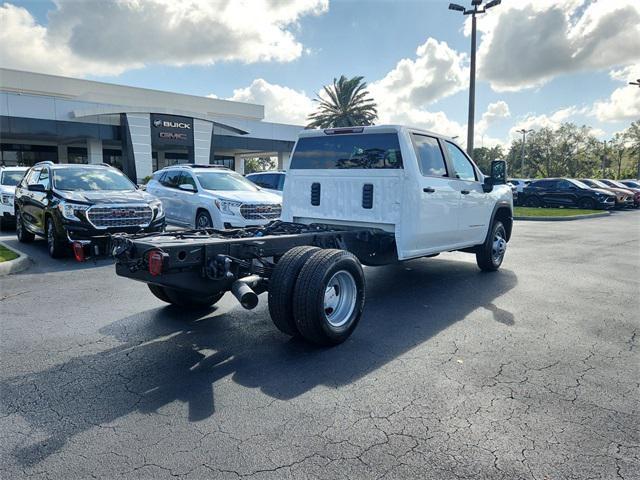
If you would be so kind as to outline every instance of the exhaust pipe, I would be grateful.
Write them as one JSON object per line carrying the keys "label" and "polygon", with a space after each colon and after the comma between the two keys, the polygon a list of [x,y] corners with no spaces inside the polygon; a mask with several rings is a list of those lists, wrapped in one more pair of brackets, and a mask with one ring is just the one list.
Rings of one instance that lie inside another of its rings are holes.
{"label": "exhaust pipe", "polygon": [[231,292],[245,309],[252,309],[256,307],[258,303],[258,294],[251,288],[263,279],[257,275],[251,275],[235,281],[231,286]]}

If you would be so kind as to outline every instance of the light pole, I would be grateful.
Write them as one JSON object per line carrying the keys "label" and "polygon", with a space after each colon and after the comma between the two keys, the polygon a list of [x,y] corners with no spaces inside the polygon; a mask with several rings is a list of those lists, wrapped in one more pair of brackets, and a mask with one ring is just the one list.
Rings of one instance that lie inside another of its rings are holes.
{"label": "light pole", "polygon": [[639,87],[640,87],[640,79],[638,79],[634,82],[629,82],[629,85],[635,85]]}
{"label": "light pole", "polygon": [[489,9],[500,4],[502,0],[495,0],[489,1],[483,8],[479,8],[484,0],[471,0],[472,9],[467,9],[460,5],[454,3],[450,3],[448,8],[455,11],[459,11],[466,15],[472,15],[471,50],[470,75],[469,100],[468,126],[467,143],[467,152],[469,156],[473,156],[474,134],[475,98],[475,81],[476,59],[476,15],[484,13]]}
{"label": "light pole", "polygon": [[526,135],[527,133],[531,133],[534,131],[531,129],[528,130],[523,128],[519,130],[517,130],[517,132],[522,134],[523,138],[522,139],[521,160],[521,174],[524,175],[524,165],[525,151]]}

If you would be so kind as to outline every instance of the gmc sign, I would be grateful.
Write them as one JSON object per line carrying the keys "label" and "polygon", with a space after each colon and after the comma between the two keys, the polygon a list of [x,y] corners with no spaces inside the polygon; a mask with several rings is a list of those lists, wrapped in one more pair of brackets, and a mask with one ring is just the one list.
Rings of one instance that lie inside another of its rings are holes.
{"label": "gmc sign", "polygon": [[176,146],[193,147],[193,119],[174,115],[152,114],[150,116],[152,135],[152,145],[157,147]]}

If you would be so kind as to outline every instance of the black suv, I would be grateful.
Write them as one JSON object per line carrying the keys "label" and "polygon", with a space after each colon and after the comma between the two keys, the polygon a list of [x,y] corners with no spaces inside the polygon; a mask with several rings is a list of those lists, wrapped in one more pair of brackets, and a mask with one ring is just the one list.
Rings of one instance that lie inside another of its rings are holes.
{"label": "black suv", "polygon": [[528,186],[523,189],[523,204],[532,207],[552,206],[557,207],[576,207],[586,209],[607,209],[615,207],[615,195],[605,190],[590,187],[579,181],[571,179],[557,178],[552,178],[533,181]]}
{"label": "black suv", "polygon": [[72,245],[77,260],[83,260],[87,247],[90,254],[103,254],[107,252],[109,234],[120,232],[127,233],[161,231],[166,227],[162,203],[156,197],[141,190],[117,169],[105,164],[99,165],[57,164],[49,162],[41,162],[29,169],[15,190],[16,231],[19,242],[31,242],[36,234],[46,238],[50,256],[56,258],[64,256]]}

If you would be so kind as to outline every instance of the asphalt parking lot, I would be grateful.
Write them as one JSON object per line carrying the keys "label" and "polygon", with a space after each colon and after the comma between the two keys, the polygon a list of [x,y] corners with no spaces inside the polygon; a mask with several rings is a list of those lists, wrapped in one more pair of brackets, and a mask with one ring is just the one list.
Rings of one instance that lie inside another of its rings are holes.
{"label": "asphalt parking lot", "polygon": [[[71,259],[56,262],[47,258],[43,240],[23,248],[36,262],[26,273],[0,278],[0,451],[0,478],[90,478],[379,478],[640,479],[640,212],[632,211],[596,219],[567,222],[517,222],[502,271],[492,274],[480,273],[471,255],[451,254],[366,271],[368,298],[363,320],[351,339],[334,349],[322,350],[281,335],[271,324],[263,296],[257,310],[245,312],[228,293],[215,309],[193,315],[164,305],[148,292],[145,285],[117,278],[109,261],[79,265]],[[16,246],[11,234],[0,238]]]}

